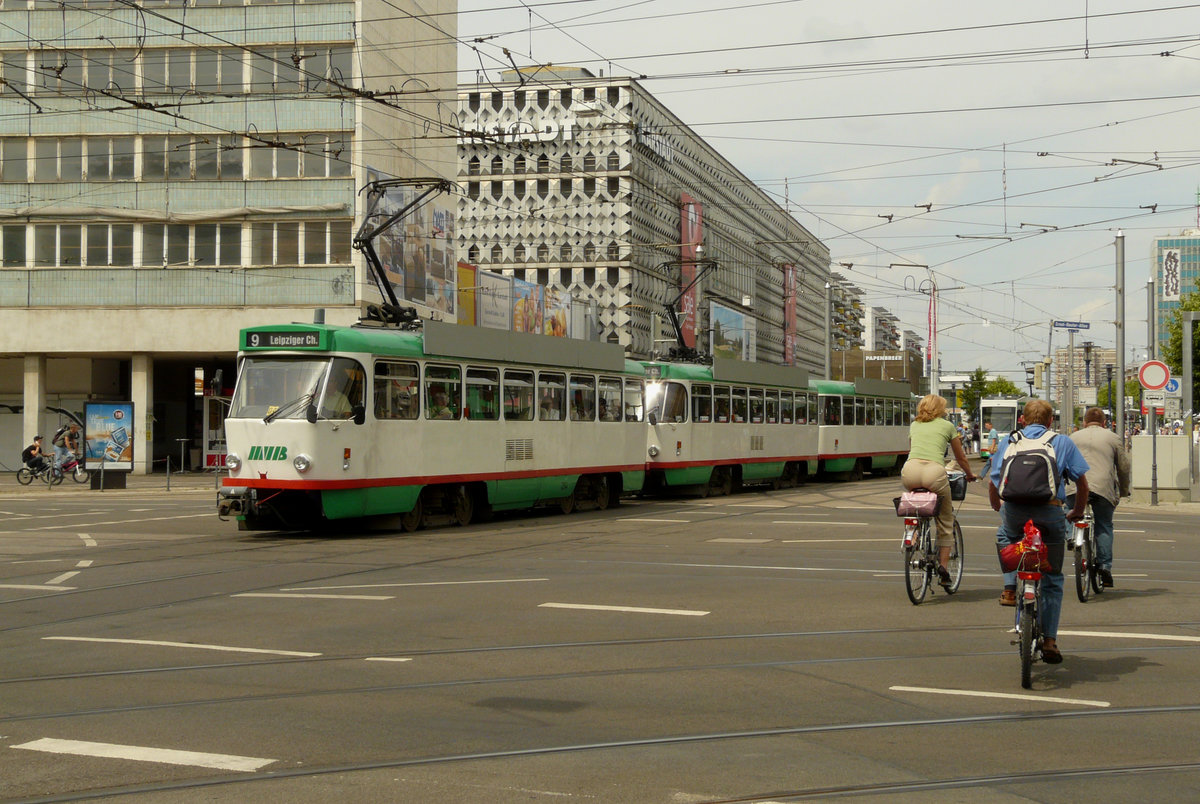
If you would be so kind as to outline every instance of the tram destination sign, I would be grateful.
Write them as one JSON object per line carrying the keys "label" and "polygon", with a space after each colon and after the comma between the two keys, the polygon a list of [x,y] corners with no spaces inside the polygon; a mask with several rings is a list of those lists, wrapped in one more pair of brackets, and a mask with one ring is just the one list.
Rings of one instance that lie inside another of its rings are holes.
{"label": "tram destination sign", "polygon": [[252,349],[320,349],[324,348],[322,332],[314,331],[245,330],[243,334],[243,348]]}
{"label": "tram destination sign", "polygon": [[1060,328],[1074,330],[1083,330],[1090,329],[1090,322],[1085,322],[1058,320],[1054,320],[1051,325],[1055,328]]}

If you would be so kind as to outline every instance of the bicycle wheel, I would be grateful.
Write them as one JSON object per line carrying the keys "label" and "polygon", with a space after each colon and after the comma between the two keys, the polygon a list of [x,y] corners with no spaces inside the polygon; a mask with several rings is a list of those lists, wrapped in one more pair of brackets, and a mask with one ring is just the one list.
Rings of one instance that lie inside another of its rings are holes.
{"label": "bicycle wheel", "polygon": [[1104,590],[1103,582],[1097,570],[1094,525],[1088,541],[1091,559],[1089,563],[1089,576],[1091,587],[1095,594],[1102,594]]}
{"label": "bicycle wheel", "polygon": [[918,605],[924,600],[929,586],[931,569],[926,559],[929,553],[930,544],[929,527],[928,521],[922,521],[918,538],[913,545],[906,547],[904,552],[906,589],[909,598],[913,605]]}
{"label": "bicycle wheel", "polygon": [[1075,583],[1078,599],[1086,604],[1090,598],[1093,580],[1095,576],[1090,538],[1085,538],[1083,544],[1074,550]]}
{"label": "bicycle wheel", "polygon": [[19,484],[24,485],[30,485],[34,477],[33,472],[27,467],[23,467],[16,471],[16,478]]}
{"label": "bicycle wheel", "polygon": [[951,577],[951,585],[944,588],[949,595],[958,591],[963,576],[965,556],[962,530],[956,518],[953,523],[953,543],[951,547],[951,552],[946,565]]}
{"label": "bicycle wheel", "polygon": [[1021,602],[1021,608],[1018,628],[1019,632],[1019,649],[1021,661],[1021,686],[1027,690],[1032,686],[1031,675],[1034,645],[1034,633],[1036,614],[1033,604]]}
{"label": "bicycle wheel", "polygon": [[46,481],[49,485],[54,486],[62,483],[64,479],[64,475],[60,468],[53,468],[47,472]]}
{"label": "bicycle wheel", "polygon": [[89,470],[83,468],[82,464],[78,464],[72,472],[72,477],[75,482],[81,484],[89,482],[91,474]]}

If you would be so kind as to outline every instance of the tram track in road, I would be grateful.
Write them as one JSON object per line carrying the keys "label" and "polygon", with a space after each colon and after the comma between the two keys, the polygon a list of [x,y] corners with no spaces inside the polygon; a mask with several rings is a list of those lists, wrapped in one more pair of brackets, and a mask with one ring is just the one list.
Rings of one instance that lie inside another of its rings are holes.
{"label": "tram track in road", "polygon": [[[631,737],[625,739],[468,752],[306,766],[232,775],[100,788],[49,796],[23,799],[24,804],[82,801],[119,796],[152,795],[230,786],[265,786],[297,779],[439,765],[653,748],[739,740],[765,740],[855,732],[1021,724],[1076,718],[1117,718],[1200,713],[1200,704],[1153,707],[1132,707],[1098,710],[999,713],[950,717],[848,722],[670,735]],[[730,804],[924,792],[955,789],[975,789],[1095,777],[1132,776],[1200,770],[1200,761],[1180,761],[1045,769],[1000,774],[918,779],[899,779],[889,782],[776,790],[734,797],[694,799],[708,804]]]}

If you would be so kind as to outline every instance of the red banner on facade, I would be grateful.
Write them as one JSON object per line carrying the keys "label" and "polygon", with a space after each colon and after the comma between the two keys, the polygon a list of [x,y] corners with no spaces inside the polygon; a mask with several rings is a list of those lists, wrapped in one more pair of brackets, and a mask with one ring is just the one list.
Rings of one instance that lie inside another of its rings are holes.
{"label": "red banner on facade", "polygon": [[[703,237],[702,204],[686,193],[681,193],[681,272],[680,285],[681,291],[693,283],[696,274],[697,247],[702,244]],[[680,323],[685,344],[693,349],[696,345],[697,303],[698,291],[693,286],[681,299]]]}
{"label": "red banner on facade", "polygon": [[784,328],[784,365],[795,365],[796,353],[797,323],[796,318],[797,296],[797,271],[794,265],[784,264],[783,268]]}

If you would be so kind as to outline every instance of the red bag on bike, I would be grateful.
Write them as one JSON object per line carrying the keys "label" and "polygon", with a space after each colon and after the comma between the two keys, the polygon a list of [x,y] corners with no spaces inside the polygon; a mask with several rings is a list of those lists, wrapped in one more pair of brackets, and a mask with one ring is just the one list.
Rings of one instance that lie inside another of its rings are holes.
{"label": "red bag on bike", "polygon": [[1024,527],[1025,534],[1022,540],[998,548],[1001,567],[1003,572],[1022,571],[1051,572],[1052,568],[1046,546],[1042,540],[1040,532],[1030,519]]}
{"label": "red bag on bike", "polygon": [[901,496],[893,499],[898,517],[931,517],[937,514],[940,500],[936,493],[929,491],[917,490],[917,491],[904,491]]}

